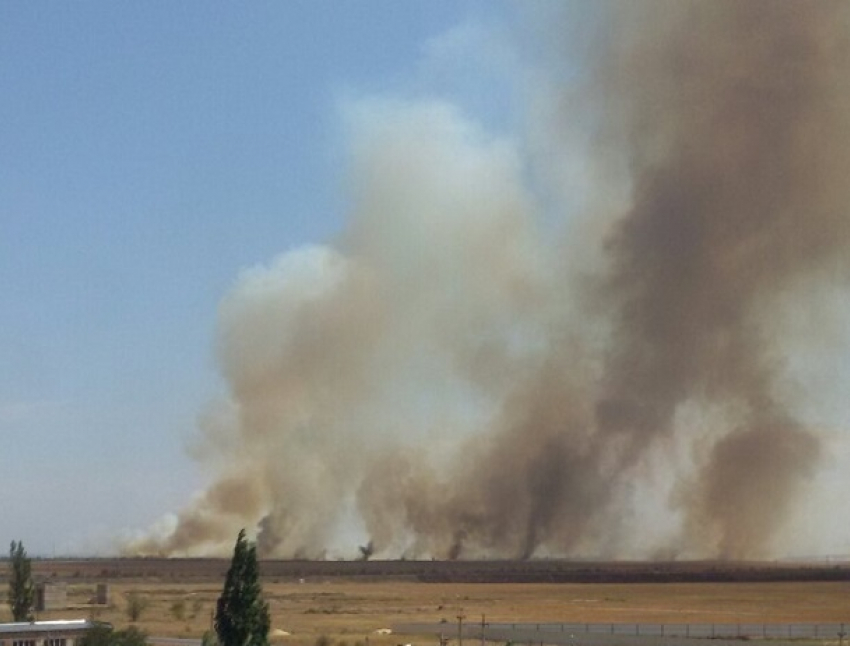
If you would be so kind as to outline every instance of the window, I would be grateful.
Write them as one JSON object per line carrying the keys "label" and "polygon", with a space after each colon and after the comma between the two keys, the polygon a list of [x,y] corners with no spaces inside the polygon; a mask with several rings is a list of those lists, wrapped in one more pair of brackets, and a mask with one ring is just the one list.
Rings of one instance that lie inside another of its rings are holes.
{"label": "window", "polygon": [[66,638],[51,638],[44,640],[44,646],[66,646]]}
{"label": "window", "polygon": [[12,646],[35,646],[36,643],[34,639],[23,639],[19,640],[12,640]]}

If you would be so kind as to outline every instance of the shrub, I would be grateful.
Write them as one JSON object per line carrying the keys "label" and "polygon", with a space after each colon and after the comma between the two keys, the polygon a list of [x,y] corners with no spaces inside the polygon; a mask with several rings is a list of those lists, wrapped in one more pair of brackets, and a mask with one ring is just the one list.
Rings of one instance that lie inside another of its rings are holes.
{"label": "shrub", "polygon": [[171,605],[170,610],[171,614],[176,620],[181,621],[185,620],[185,615],[186,605],[184,599],[179,599],[174,601]]}
{"label": "shrub", "polygon": [[132,623],[137,622],[149,604],[149,600],[137,592],[133,591],[127,595],[127,605],[126,610],[128,619]]}

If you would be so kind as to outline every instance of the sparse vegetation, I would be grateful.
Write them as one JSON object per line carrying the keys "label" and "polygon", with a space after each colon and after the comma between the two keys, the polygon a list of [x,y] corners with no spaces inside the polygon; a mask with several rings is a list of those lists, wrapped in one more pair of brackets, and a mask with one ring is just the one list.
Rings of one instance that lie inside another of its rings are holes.
{"label": "sparse vegetation", "polygon": [[131,591],[127,596],[126,612],[128,620],[132,623],[138,622],[142,615],[149,605],[148,599],[136,591]]}
{"label": "sparse vegetation", "polygon": [[170,610],[171,615],[175,619],[179,621],[184,621],[186,614],[186,605],[184,599],[179,599],[174,601],[171,605]]}
{"label": "sparse vegetation", "polygon": [[[263,597],[269,604],[272,646],[312,646],[319,635],[355,646],[394,646],[411,643],[415,646],[433,646],[437,640],[375,632],[401,623],[438,622],[444,617],[450,625],[445,634],[450,638],[456,634],[456,616],[461,606],[469,621],[478,621],[484,613],[488,622],[540,621],[680,623],[848,622],[848,570],[842,565],[845,577],[843,581],[786,581],[754,583],[558,583],[420,583],[412,578],[374,577],[363,578],[320,576],[303,572],[294,576],[263,576]],[[78,617],[90,616],[122,628],[128,626],[124,601],[131,591],[143,596],[150,604],[135,626],[151,635],[200,639],[208,630],[212,640],[204,646],[216,646],[212,614],[229,563],[220,561],[189,564],[175,560],[148,561],[124,566],[143,575],[110,579],[110,597],[118,603],[94,608],[89,604],[102,564],[98,561],[49,564],[34,558],[32,565],[34,579],[55,570],[68,581],[68,601]],[[169,611],[177,599],[186,599],[187,619],[179,621]],[[56,610],[39,613],[39,619],[67,619],[72,612]],[[8,621],[9,611],[4,605],[0,609]],[[265,575],[267,562],[259,563]],[[78,579],[70,576],[80,570]]]}
{"label": "sparse vegetation", "polygon": [[192,603],[192,612],[189,618],[193,619],[197,617],[203,606],[203,601],[199,598],[195,598]]}

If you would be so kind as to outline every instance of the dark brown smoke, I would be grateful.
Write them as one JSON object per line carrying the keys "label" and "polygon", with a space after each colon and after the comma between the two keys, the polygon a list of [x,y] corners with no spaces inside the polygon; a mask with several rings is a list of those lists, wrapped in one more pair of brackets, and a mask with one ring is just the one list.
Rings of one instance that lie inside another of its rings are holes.
{"label": "dark brown smoke", "polygon": [[671,431],[677,407],[690,400],[704,400],[733,408],[738,422],[710,448],[688,503],[694,535],[713,533],[720,555],[740,557],[757,553],[778,528],[803,479],[814,471],[820,447],[816,436],[797,421],[774,389],[782,350],[764,324],[778,298],[816,275],[827,276],[846,260],[850,230],[848,183],[840,177],[850,166],[848,11],[844,2],[781,3],[757,2],[664,2],[633,9],[615,31],[613,46],[602,55],[599,89],[628,148],[633,206],[607,240],[614,270],[605,285],[614,311],[613,343],[607,360],[597,423],[601,437],[626,434],[628,448],[621,459],[627,461]]}
{"label": "dark brown smoke", "polygon": [[[603,4],[585,53],[587,73],[558,96],[550,141],[571,141],[563,132],[585,129],[585,160],[597,191],[612,193],[604,214],[587,207],[585,232],[609,222],[598,255],[576,276],[575,263],[595,240],[540,241],[541,220],[524,182],[518,152],[503,142],[487,140],[446,105],[370,105],[354,148],[354,217],[338,249],[314,251],[244,280],[229,303],[222,341],[235,415],[225,442],[208,432],[212,446],[240,446],[245,502],[234,514],[222,482],[179,516],[173,534],[148,540],[140,550],[187,554],[206,541],[233,543],[221,530],[255,524],[266,555],[322,554],[340,518],[355,512],[368,534],[369,556],[529,557],[546,555],[645,556],[655,553],[736,558],[765,556],[818,467],[823,442],[786,396],[785,356],[800,345],[777,334],[788,307],[809,307],[812,285],[845,281],[850,255],[850,5],[843,1],[781,2],[774,0],[643,0]],[[646,530],[658,519],[640,516],[660,495],[672,528],[661,537]]]}

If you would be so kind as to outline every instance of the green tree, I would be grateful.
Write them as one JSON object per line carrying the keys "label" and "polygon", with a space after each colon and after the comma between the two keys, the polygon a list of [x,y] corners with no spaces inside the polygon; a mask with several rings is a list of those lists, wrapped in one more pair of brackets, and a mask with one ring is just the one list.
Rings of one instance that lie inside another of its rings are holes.
{"label": "green tree", "polygon": [[96,622],[80,639],[75,641],[77,646],[110,646],[112,642],[113,634],[112,624]]}
{"label": "green tree", "polygon": [[147,633],[139,629],[135,626],[130,626],[125,629],[113,632],[113,638],[111,642],[111,646],[147,646]]}
{"label": "green tree", "polygon": [[231,564],[227,573],[223,591],[217,602],[215,617],[215,629],[219,643],[223,646],[269,646],[270,617],[268,605],[263,601],[256,555],[256,545],[247,541],[244,528],[238,535]]}
{"label": "green tree", "polygon": [[35,596],[35,590],[32,578],[30,561],[21,541],[12,541],[10,546],[9,571],[8,603],[12,613],[14,622],[32,621],[33,617],[32,612]]}
{"label": "green tree", "polygon": [[82,638],[76,642],[78,646],[147,646],[147,635],[136,627],[131,626],[123,630],[114,631],[111,625],[107,623],[97,623],[91,628],[90,628]]}

